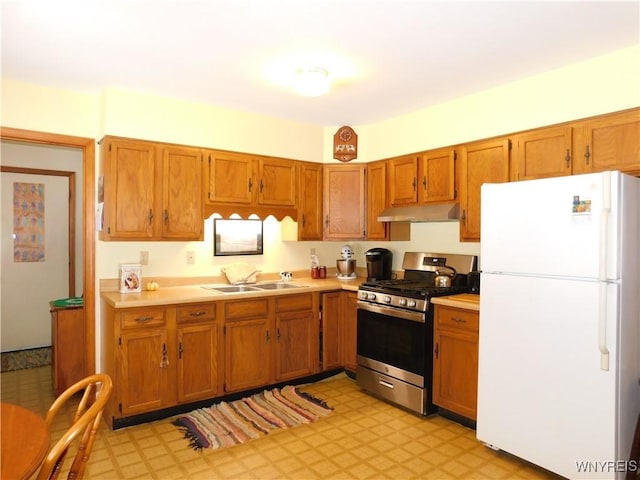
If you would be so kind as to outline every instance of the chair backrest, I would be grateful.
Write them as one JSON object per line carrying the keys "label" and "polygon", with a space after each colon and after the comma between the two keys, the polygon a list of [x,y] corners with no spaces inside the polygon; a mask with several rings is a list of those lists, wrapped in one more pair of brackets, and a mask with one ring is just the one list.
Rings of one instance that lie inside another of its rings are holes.
{"label": "chair backrest", "polygon": [[45,418],[46,424],[50,426],[57,413],[61,410],[69,399],[79,392],[84,391],[75,412],[74,419],[71,426],[50,450],[43,462],[36,480],[43,480],[56,479],[60,473],[67,453],[71,444],[78,438],[79,442],[67,479],[82,479],[102,417],[102,413],[111,395],[113,386],[111,378],[105,374],[94,374],[79,381],[63,392],[51,405]]}

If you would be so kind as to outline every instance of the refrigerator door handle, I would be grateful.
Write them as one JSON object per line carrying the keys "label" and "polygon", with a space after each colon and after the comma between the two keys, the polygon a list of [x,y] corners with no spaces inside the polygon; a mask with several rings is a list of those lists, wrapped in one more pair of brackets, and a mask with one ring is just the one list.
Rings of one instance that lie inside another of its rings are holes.
{"label": "refrigerator door handle", "polygon": [[607,332],[606,326],[607,314],[607,263],[609,214],[611,209],[611,176],[610,172],[603,172],[603,203],[600,217],[599,262],[599,278],[600,282],[599,293],[598,336],[598,347],[601,355],[600,364],[601,370],[609,371],[609,351],[606,344]]}

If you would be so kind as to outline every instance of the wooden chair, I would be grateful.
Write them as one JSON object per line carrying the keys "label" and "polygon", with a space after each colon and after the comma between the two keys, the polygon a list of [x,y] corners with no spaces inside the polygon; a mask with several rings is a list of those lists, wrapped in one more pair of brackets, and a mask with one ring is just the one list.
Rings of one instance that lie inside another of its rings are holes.
{"label": "wooden chair", "polygon": [[71,445],[75,440],[79,440],[79,444],[68,474],[68,479],[82,479],[102,417],[102,413],[112,392],[112,381],[109,375],[103,374],[94,374],[79,381],[63,392],[52,404],[45,418],[46,424],[50,427],[56,415],[75,394],[84,391],[77,407],[72,425],[49,451],[42,464],[36,480],[57,479],[61,471],[67,453]]}

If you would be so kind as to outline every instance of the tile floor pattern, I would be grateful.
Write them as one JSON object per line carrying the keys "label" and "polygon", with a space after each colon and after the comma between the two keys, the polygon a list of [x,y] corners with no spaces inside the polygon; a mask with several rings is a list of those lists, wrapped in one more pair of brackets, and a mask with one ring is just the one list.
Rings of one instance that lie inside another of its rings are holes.
{"label": "tile floor pattern", "polygon": [[[231,448],[198,452],[191,450],[181,432],[167,419],[113,431],[104,426],[99,432],[84,479],[330,479],[334,480],[367,479],[536,479],[559,478],[547,472],[506,454],[490,450],[475,439],[475,431],[436,415],[424,419],[362,393],[351,378],[341,374],[323,381],[302,386],[302,390],[326,400],[335,409],[332,415],[313,424],[277,431],[259,439]],[[1,400],[18,404],[44,415],[53,399],[50,366],[1,373]],[[68,418],[54,424],[51,437],[58,438],[68,425]]]}

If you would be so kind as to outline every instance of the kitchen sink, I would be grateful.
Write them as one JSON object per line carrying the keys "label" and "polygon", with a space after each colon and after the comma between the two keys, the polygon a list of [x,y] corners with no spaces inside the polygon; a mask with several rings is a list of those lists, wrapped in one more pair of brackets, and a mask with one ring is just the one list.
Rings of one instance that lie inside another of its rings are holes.
{"label": "kitchen sink", "polygon": [[275,289],[279,289],[300,288],[306,286],[304,285],[297,284],[286,282],[271,282],[267,283],[260,283],[253,285],[256,289],[272,290]]}
{"label": "kitchen sink", "polygon": [[244,285],[217,286],[217,285],[202,285],[201,288],[212,290],[216,291],[220,293],[235,293],[256,291],[258,290],[252,286]]}

